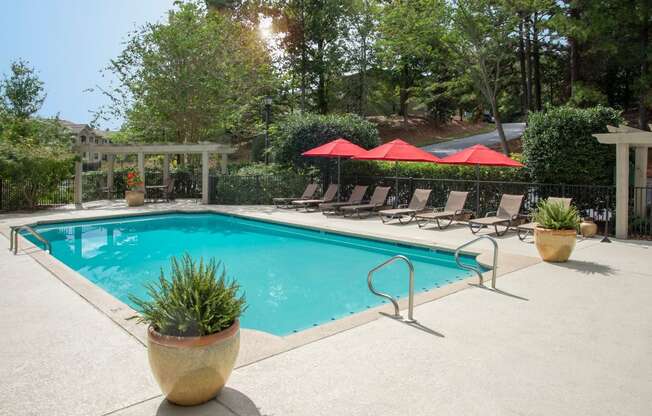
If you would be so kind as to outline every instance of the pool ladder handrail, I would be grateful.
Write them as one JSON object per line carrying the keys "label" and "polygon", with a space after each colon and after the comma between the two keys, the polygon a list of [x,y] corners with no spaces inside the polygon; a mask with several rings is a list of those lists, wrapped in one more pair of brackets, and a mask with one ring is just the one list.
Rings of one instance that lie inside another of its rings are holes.
{"label": "pool ladder handrail", "polygon": [[490,241],[493,245],[493,258],[492,277],[491,284],[492,288],[496,289],[496,283],[497,263],[498,253],[499,249],[497,241],[493,238],[485,235],[476,238],[463,244],[456,248],[455,253],[455,260],[458,266],[459,267],[466,270],[473,271],[478,275],[479,279],[479,284],[482,285],[484,284],[483,278],[482,271],[479,267],[475,267],[470,265],[463,264],[460,260],[460,254],[461,250],[481,240],[486,239]]}
{"label": "pool ladder handrail", "polygon": [[10,250],[13,250],[13,254],[16,255],[18,250],[18,236],[20,231],[24,230],[31,234],[38,240],[43,243],[49,254],[53,254],[52,253],[51,243],[29,225],[22,225],[18,226],[12,226],[10,233]]}
{"label": "pool ladder handrail", "polygon": [[369,290],[376,295],[388,299],[394,305],[394,318],[402,318],[399,312],[399,307],[397,299],[388,294],[380,292],[374,288],[372,279],[375,272],[396,261],[401,260],[407,264],[409,271],[409,287],[408,310],[408,317],[404,322],[413,323],[417,321],[413,318],[414,298],[414,267],[411,261],[406,256],[400,255],[396,255],[375,267],[368,272],[367,281]]}

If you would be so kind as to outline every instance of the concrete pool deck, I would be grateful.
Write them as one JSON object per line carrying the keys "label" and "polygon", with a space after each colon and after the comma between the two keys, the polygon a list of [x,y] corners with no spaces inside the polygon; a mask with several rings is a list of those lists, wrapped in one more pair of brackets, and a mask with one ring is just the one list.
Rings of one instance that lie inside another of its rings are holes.
{"label": "concrete pool deck", "polygon": [[[533,245],[520,242],[513,233],[499,239],[501,255],[523,260],[523,264],[498,279],[498,292],[471,286],[436,301],[423,303],[414,309],[420,326],[409,326],[380,315],[351,328],[238,367],[226,389],[216,400],[198,408],[184,409],[166,405],[149,373],[146,352],[141,340],[47,271],[31,255],[9,255],[7,239],[0,237],[0,330],[1,373],[0,392],[4,398],[0,414],[97,415],[109,414],[128,415],[320,415],[520,414],[545,415],[645,415],[652,409],[652,358],[648,357],[652,339],[652,246],[645,243],[620,241],[601,245],[598,239],[579,241],[571,262],[561,265],[538,263]],[[269,207],[211,207],[207,208],[243,215],[397,239],[452,248],[473,238],[465,226],[442,231],[418,229],[414,224],[403,226],[382,225],[377,219],[359,221],[277,210]],[[136,212],[118,204],[96,203],[83,210],[66,209],[0,216],[0,227],[43,219],[56,220]],[[208,207],[183,202],[148,206],[143,211],[176,209],[203,210]],[[247,338],[243,333],[243,350],[268,348],[267,342],[246,346]]]}

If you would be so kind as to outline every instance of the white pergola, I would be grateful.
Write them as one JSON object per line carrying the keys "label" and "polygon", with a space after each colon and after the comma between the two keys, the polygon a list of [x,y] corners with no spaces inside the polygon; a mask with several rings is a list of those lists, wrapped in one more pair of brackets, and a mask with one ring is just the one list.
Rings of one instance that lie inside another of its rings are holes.
{"label": "white pergola", "polygon": [[[142,178],[145,179],[145,155],[155,154],[164,156],[163,167],[163,182],[167,183],[169,176],[169,167],[170,155],[187,154],[202,154],[202,203],[209,204],[209,163],[211,154],[220,155],[220,170],[225,175],[227,168],[227,157],[236,151],[233,147],[228,145],[215,143],[198,143],[196,144],[83,144],[76,146],[76,150],[81,156],[85,152],[101,153],[107,155],[107,187],[113,188],[115,154],[136,154],[138,158],[138,170]],[[75,163],[74,196],[75,204],[82,204],[82,163],[81,159]]]}
{"label": "white pergola", "polygon": [[[635,164],[634,187],[647,187],[647,179],[648,153],[652,143],[652,132],[642,130],[626,126],[608,126],[608,133],[596,134],[592,135],[602,144],[616,144],[616,237],[626,239],[628,235],[628,230],[629,178],[629,153],[630,147],[634,147],[635,153]],[[643,215],[645,208],[643,200],[634,208],[638,215]]]}

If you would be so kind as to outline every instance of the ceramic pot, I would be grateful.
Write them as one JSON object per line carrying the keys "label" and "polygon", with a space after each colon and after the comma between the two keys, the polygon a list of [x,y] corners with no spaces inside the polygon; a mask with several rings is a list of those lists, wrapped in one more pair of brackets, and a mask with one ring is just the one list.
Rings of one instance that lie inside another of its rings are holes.
{"label": "ceramic pot", "polygon": [[535,227],[534,234],[535,245],[542,259],[548,262],[566,262],[570,256],[576,244],[576,230],[572,229],[568,230],[555,230],[538,227]]}
{"label": "ceramic pot", "polygon": [[583,237],[588,238],[595,236],[597,233],[598,227],[595,223],[591,217],[585,217],[582,221],[580,225],[580,232]]}
{"label": "ceramic pot", "polygon": [[129,207],[130,206],[140,206],[144,204],[144,192],[142,191],[125,191],[125,199]]}
{"label": "ceramic pot", "polygon": [[225,385],[233,369],[239,351],[240,339],[239,321],[237,319],[232,326],[218,333],[199,337],[176,337],[162,335],[151,327],[148,331],[148,353],[149,361],[153,374],[163,393],[169,401],[175,404],[185,406],[197,405],[213,399]]}

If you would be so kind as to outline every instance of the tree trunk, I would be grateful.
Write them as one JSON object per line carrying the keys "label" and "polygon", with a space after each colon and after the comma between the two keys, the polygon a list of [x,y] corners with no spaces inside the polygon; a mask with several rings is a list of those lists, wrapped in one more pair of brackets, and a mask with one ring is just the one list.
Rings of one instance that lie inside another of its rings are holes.
{"label": "tree trunk", "polygon": [[526,91],[528,106],[528,110],[532,111],[534,108],[532,96],[532,81],[533,75],[531,58],[532,54],[532,50],[530,34],[530,28],[529,15],[525,21],[525,57],[526,79]]}
{"label": "tree trunk", "polygon": [[365,109],[366,87],[366,81],[367,59],[367,38],[363,35],[361,38],[362,47],[361,54],[360,82],[359,95],[358,112],[360,116],[365,116]]}
{"label": "tree trunk", "polygon": [[405,128],[409,127],[408,126],[408,107],[407,103],[408,97],[408,82],[409,70],[407,64],[404,64],[402,70],[401,77],[400,98],[400,102],[399,115],[403,115],[403,123]]}
{"label": "tree trunk", "polygon": [[304,113],[306,109],[306,89],[307,81],[306,83],[307,60],[306,48],[305,35],[305,13],[304,4],[302,0],[300,4],[301,10],[301,51],[301,100],[300,105],[301,113]]}
{"label": "tree trunk", "polygon": [[317,42],[317,53],[318,59],[317,74],[318,78],[317,95],[317,103],[318,109],[321,114],[327,114],[328,110],[327,94],[326,89],[326,75],[324,65],[323,50],[324,52],[324,40],[320,38]]}
{"label": "tree trunk", "polygon": [[[570,94],[572,97],[574,85],[580,80],[580,62],[579,43],[576,37],[572,36],[568,36],[568,40],[570,52]],[[580,11],[576,6],[571,6],[569,14],[572,19],[579,20],[580,18]]]}
{"label": "tree trunk", "polygon": [[496,97],[491,98],[491,104],[493,116],[495,121],[496,128],[500,139],[503,152],[505,155],[509,156],[509,149],[508,144],[504,130],[502,124],[497,104]]}
{"label": "tree trunk", "polygon": [[539,32],[537,27],[538,19],[538,15],[535,11],[533,18],[532,28],[533,36],[533,59],[534,81],[534,100],[535,108],[538,112],[542,110],[541,76],[540,65],[540,53]]}
{"label": "tree trunk", "polygon": [[648,58],[649,38],[649,15],[650,11],[648,5],[651,1],[647,0],[643,0],[643,6],[644,12],[642,18],[642,24],[640,32],[640,45],[641,49],[640,66],[641,78],[639,96],[639,115],[638,119],[639,123],[639,129],[647,131],[650,131],[649,122],[647,102],[647,94],[649,87],[648,83],[644,81],[647,80],[649,76]]}
{"label": "tree trunk", "polygon": [[523,23],[522,19],[519,23],[519,42],[518,49],[521,83],[522,94],[521,99],[521,109],[523,114],[525,115],[528,113],[529,105],[527,93],[526,65],[525,62],[525,49],[523,35],[524,37],[523,28]]}

